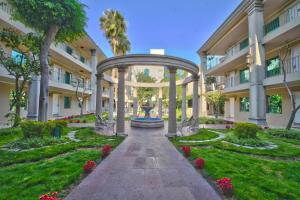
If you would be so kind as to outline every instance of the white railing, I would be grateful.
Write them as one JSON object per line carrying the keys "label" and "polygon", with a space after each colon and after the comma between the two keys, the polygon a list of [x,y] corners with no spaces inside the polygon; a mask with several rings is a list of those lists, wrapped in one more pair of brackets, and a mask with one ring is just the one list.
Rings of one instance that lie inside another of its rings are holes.
{"label": "white railing", "polygon": [[300,2],[296,2],[298,3],[293,4],[291,7],[287,8],[287,10],[279,16],[280,23],[280,27],[281,26],[295,20],[296,18],[300,17]]}
{"label": "white railing", "polygon": [[0,9],[7,13],[11,15],[12,13],[12,7],[8,4],[9,3],[3,0],[0,0]]}
{"label": "white railing", "polygon": [[284,67],[287,74],[291,73],[300,72],[300,55],[297,56],[289,58],[286,59],[284,63]]}

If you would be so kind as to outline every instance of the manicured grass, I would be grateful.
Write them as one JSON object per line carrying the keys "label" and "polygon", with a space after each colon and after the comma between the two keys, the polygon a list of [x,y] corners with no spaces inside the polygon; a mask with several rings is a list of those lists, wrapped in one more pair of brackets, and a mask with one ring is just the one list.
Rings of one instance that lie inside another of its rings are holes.
{"label": "manicured grass", "polygon": [[177,137],[171,139],[173,143],[174,142],[178,142],[180,140],[207,140],[215,138],[219,137],[217,136],[219,135],[215,133],[210,131],[207,129],[200,129],[197,133],[191,136]]}
{"label": "manicured grass", "polygon": [[82,165],[88,160],[100,160],[100,150],[79,150],[79,151],[70,153],[70,154],[63,156],[58,156],[52,159],[48,160],[42,160],[38,162],[34,163],[20,164],[7,167],[0,168],[0,192],[1,196],[0,199],[8,199],[12,200],[27,199],[37,199],[42,194],[54,191],[61,191],[69,185],[73,183],[80,178],[80,174],[83,173]]}
{"label": "manicured grass", "polygon": [[[299,140],[273,137],[265,133],[259,133],[259,137],[262,139],[277,145],[279,148],[266,150],[253,149],[249,149],[241,147],[237,147],[220,141],[200,143],[190,144],[185,144],[178,142],[178,138],[170,140],[178,147],[185,145],[193,146],[190,162],[199,157],[205,158],[205,167],[202,172],[209,180],[213,179],[214,180],[226,177],[231,178],[234,186],[234,195],[232,199],[246,200],[259,199],[268,200],[295,199],[299,199],[300,193],[299,187],[300,181],[300,174],[296,172],[300,171],[300,149]],[[188,136],[185,140],[195,137],[196,136]]]}
{"label": "manicured grass", "polygon": [[23,137],[22,133],[20,128],[6,128],[4,129],[0,129],[0,147],[4,145],[5,144],[15,141]]}
{"label": "manicured grass", "polygon": [[[83,170],[82,169],[84,163],[88,160],[94,160],[99,162],[101,156],[100,147],[106,144],[116,147],[118,145],[123,141],[123,138],[114,136],[113,137],[101,136],[97,134],[91,129],[88,128],[79,129],[75,137],[82,141],[76,142],[70,141],[65,144],[52,144],[48,146],[18,152],[3,150],[5,149],[0,150],[0,200],[13,199],[37,199],[41,194],[55,191],[62,192],[82,177]],[[17,132],[15,136],[9,135],[11,139],[6,139],[6,142],[10,142],[15,138],[19,139],[23,137]],[[1,142],[3,137],[7,137],[7,133],[0,136],[0,140]]]}
{"label": "manicured grass", "polygon": [[68,121],[72,120],[73,122],[77,122],[75,121],[80,120],[81,122],[85,121],[87,123],[92,123],[96,121],[96,116],[93,114],[89,114],[91,115],[85,115],[80,117],[80,116],[72,118],[73,119],[66,120]]}

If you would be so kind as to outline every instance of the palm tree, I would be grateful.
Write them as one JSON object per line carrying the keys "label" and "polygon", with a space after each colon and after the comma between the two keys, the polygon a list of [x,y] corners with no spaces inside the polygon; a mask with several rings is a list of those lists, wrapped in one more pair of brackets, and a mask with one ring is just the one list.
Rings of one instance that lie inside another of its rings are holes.
{"label": "palm tree", "polygon": [[114,55],[118,55],[123,54],[130,50],[130,43],[126,35],[127,28],[125,20],[121,13],[117,11],[108,9],[104,13],[104,14],[100,19],[100,26],[103,31],[104,31],[105,35],[111,46]]}

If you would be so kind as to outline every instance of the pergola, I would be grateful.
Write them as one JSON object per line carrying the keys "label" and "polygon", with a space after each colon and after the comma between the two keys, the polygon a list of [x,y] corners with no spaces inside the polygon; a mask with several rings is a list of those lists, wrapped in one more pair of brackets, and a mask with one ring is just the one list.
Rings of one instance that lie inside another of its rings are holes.
{"label": "pergola", "polygon": [[[117,105],[117,114],[116,129],[117,135],[126,135],[125,132],[125,73],[126,69],[130,66],[136,65],[140,65],[163,66],[168,67],[170,75],[169,86],[169,107],[168,130],[167,136],[175,136],[177,131],[176,122],[176,70],[181,69],[186,71],[192,74],[193,90],[193,118],[197,119],[199,114],[198,101],[198,92],[199,70],[198,66],[194,63],[190,61],[176,57],[163,55],[145,54],[131,54],[133,55],[116,56],[118,57],[109,58],[99,63],[97,67],[97,84],[96,107],[96,115],[101,115],[102,111],[102,86],[103,72],[110,69],[118,68],[118,83],[117,98],[118,96]],[[114,97],[113,92],[113,85],[112,83],[110,88],[109,107],[110,119],[112,119]],[[183,89],[182,106],[184,110],[181,111],[186,114],[186,86],[187,82],[182,82]],[[162,100],[160,96],[159,103],[159,112],[161,112]],[[99,125],[96,120],[96,129]],[[182,115],[186,116],[185,114]]]}

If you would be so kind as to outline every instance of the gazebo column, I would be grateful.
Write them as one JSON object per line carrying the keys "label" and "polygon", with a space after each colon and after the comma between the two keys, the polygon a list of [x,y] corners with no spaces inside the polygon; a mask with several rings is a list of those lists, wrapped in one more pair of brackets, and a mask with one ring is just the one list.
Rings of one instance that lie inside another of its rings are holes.
{"label": "gazebo column", "polygon": [[193,99],[192,101],[193,105],[192,103],[193,111],[193,118],[198,120],[197,121],[196,126],[198,126],[199,122],[198,124],[199,112],[199,96],[198,91],[199,77],[198,75],[194,75],[193,78]]}
{"label": "gazebo column", "polygon": [[176,68],[170,67],[169,68],[170,79],[169,84],[169,111],[168,126],[168,130],[167,137],[177,136],[176,135],[177,131],[176,122]]}
{"label": "gazebo column", "polygon": [[117,113],[117,135],[126,135],[125,132],[125,70],[127,69],[123,68],[119,68],[118,71],[118,89],[117,94],[118,94]]}
{"label": "gazebo column", "polygon": [[164,88],[160,87],[159,90],[158,106],[158,117],[161,118],[162,118],[162,113],[163,105],[162,98],[163,94],[162,96],[163,91],[161,90]]}
{"label": "gazebo column", "polygon": [[[103,89],[102,82],[103,74],[97,74],[96,77],[97,77],[96,84],[96,111],[95,115],[97,116],[101,116],[102,112],[102,95]],[[97,119],[95,123],[96,129],[101,127],[100,126],[100,125],[98,120]]]}
{"label": "gazebo column", "polygon": [[182,121],[186,120],[187,117],[186,112],[186,90],[187,84],[183,84],[182,87],[182,114],[181,119]]}
{"label": "gazebo column", "polygon": [[110,81],[109,86],[109,121],[112,122],[113,120],[114,104],[114,83],[111,83]]}
{"label": "gazebo column", "polygon": [[137,92],[137,88],[133,88],[133,117],[137,117],[138,107],[138,103]]}

